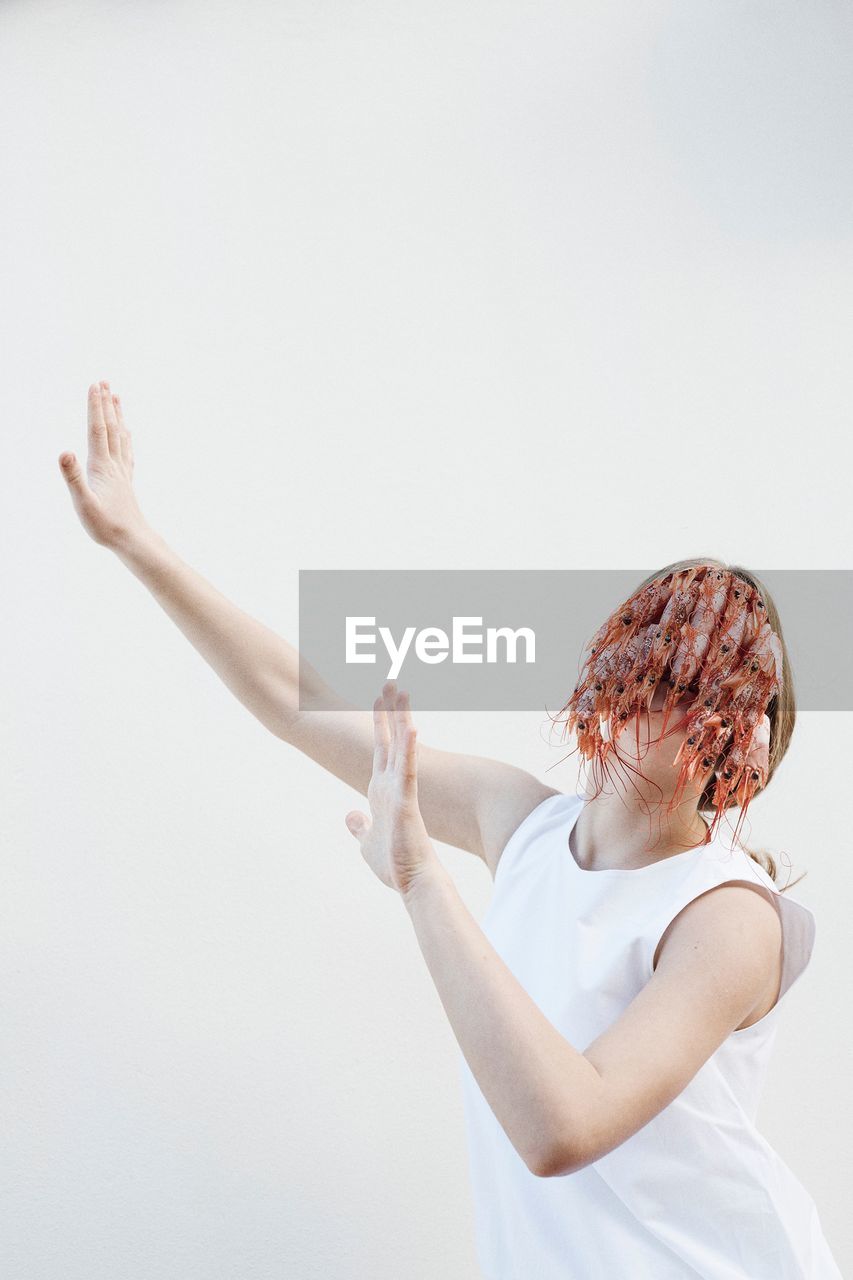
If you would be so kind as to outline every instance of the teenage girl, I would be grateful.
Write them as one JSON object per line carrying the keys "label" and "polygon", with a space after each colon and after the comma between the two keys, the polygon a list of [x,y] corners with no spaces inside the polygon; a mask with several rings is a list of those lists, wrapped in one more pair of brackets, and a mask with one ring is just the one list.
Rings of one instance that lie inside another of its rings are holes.
{"label": "teenage girl", "polygon": [[[712,840],[701,807],[710,776],[696,775],[669,813],[684,727],[662,734],[663,684],[633,731],[617,738],[613,755],[632,776],[631,787],[562,793],[512,765],[417,744],[407,696],[388,683],[370,715],[334,699],[339,711],[299,712],[299,654],[287,642],[235,606],[181,559],[147,523],[132,491],[133,449],[118,397],[104,381],[88,388],[88,467],[68,452],[58,459],[77,513],[90,537],[117,553],[239,699],[268,728],[367,797],[372,816],[353,810],[345,819],[371,869],[403,902],[459,1045],[480,1265],[487,1280],[841,1280],[811,1197],[754,1126],[781,999],[809,962],[814,940],[814,916],[777,887],[770,869],[718,827]],[[468,851],[486,863],[496,886],[482,928],[471,916],[434,851],[433,839]],[[788,687],[769,707],[771,774],[787,748],[795,717]],[[651,840],[651,812],[667,814]],[[328,707],[332,696],[305,669]],[[778,629],[778,616],[763,586],[769,617]]]}

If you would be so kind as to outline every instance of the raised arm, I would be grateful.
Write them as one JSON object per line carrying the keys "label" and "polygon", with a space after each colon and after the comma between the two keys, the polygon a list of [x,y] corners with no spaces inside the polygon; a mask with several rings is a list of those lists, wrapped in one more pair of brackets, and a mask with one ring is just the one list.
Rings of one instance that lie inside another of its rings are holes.
{"label": "raised arm", "polygon": [[745,881],[717,885],[684,907],[662,936],[655,973],[616,1020],[583,1051],[570,1044],[523,987],[475,921],[429,841],[419,808],[417,737],[407,694],[389,684],[376,704],[374,773],[369,794],[371,815],[352,810],[345,819],[372,871],[405,902],[422,952],[460,1048],[488,1104],[515,1149],[535,1176],[548,1177],[572,1174],[600,1159],[646,1126],[684,1090],[702,1066],[733,1031],[758,1020],[776,1001],[781,973],[781,920],[768,891]]}
{"label": "raised arm", "polygon": [[[373,713],[356,709],[324,687],[318,674],[303,666],[302,682],[312,682],[333,710],[306,712],[299,711],[299,653],[291,644],[234,604],[179,557],[145,520],[133,488],[133,449],[119,397],[104,382],[90,386],[88,396],[88,457],[85,471],[72,451],[61,454],[59,461],[81,524],[96,542],[112,550],[143,584],[225,684],[264,726],[365,796],[372,772]],[[418,745],[421,811],[430,837],[481,856],[493,872],[511,833],[535,806],[555,791],[524,770],[495,760]]]}

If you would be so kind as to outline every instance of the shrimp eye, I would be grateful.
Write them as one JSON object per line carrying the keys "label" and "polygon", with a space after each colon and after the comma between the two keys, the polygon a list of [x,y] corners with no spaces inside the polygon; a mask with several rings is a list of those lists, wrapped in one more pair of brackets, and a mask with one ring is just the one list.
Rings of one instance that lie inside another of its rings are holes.
{"label": "shrimp eye", "polygon": [[596,691],[601,691],[603,687],[604,686],[600,683],[602,682],[597,682],[594,687]]}
{"label": "shrimp eye", "polygon": [[688,737],[687,742],[689,745],[693,745],[695,742],[695,736],[692,736]]}
{"label": "shrimp eye", "polygon": [[750,668],[753,672],[754,671],[758,670],[759,665],[757,661],[753,661]]}
{"label": "shrimp eye", "polygon": [[682,691],[681,692],[685,691],[685,690],[687,686],[683,683],[679,683],[678,686],[678,691]]}
{"label": "shrimp eye", "polygon": [[725,718],[721,719],[721,727],[728,728],[730,724],[729,720]]}
{"label": "shrimp eye", "polygon": [[577,693],[579,688],[579,685],[575,684],[573,692],[576,693]]}
{"label": "shrimp eye", "polygon": [[632,614],[628,613],[623,614],[621,619],[624,625],[629,625],[632,620]]}
{"label": "shrimp eye", "polygon": [[703,767],[708,768],[712,762],[709,758],[705,757],[703,760]]}
{"label": "shrimp eye", "polygon": [[619,716],[619,719],[623,721],[627,719],[627,714],[629,714],[625,711],[622,711]]}
{"label": "shrimp eye", "polygon": [[724,654],[725,653],[729,652],[730,647],[728,644],[724,644],[721,646],[721,650]]}
{"label": "shrimp eye", "polygon": [[578,722],[577,728],[582,731],[586,730],[586,726],[585,722]]}
{"label": "shrimp eye", "polygon": [[616,686],[616,692],[621,695],[624,691],[624,685],[620,683],[620,684]]}
{"label": "shrimp eye", "polygon": [[704,701],[704,705],[706,708],[710,708],[713,704],[713,700],[709,698]]}
{"label": "shrimp eye", "polygon": [[724,778],[728,780],[732,777],[732,770],[728,767],[723,774]]}
{"label": "shrimp eye", "polygon": [[735,598],[740,598],[741,592],[740,590],[736,589],[733,593]]}
{"label": "shrimp eye", "polygon": [[752,771],[751,776],[752,780],[756,781],[759,780],[759,773],[756,771]]}
{"label": "shrimp eye", "polygon": [[668,645],[669,644],[671,643],[671,636],[668,632],[664,638],[664,643]]}
{"label": "shrimp eye", "polygon": [[757,608],[762,609],[764,609],[764,605],[762,601],[758,599],[757,604]]}
{"label": "shrimp eye", "polygon": [[648,677],[648,681],[649,685],[653,685],[655,682],[655,676],[651,675]]}
{"label": "shrimp eye", "polygon": [[643,676],[638,674],[636,677],[635,682],[640,684],[643,680]]}

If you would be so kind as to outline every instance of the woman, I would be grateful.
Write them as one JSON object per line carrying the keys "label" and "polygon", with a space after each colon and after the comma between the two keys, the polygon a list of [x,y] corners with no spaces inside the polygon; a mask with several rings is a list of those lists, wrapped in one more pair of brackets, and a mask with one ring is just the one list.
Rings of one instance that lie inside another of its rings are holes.
{"label": "woman", "polygon": [[[406,695],[388,683],[370,715],[338,702],[339,711],[299,712],[299,655],[285,641],[235,607],[178,557],[146,523],[132,491],[133,452],[119,400],[104,382],[89,387],[88,478],[71,452],[58,459],[79,517],[90,536],[118,553],[237,696],[269,728],[367,796],[373,817],[353,810],[346,819],[374,873],[402,898],[460,1047],[481,1266],[489,1280],[688,1280],[826,1280],[839,1277],[810,1196],[755,1129],[754,1119],[781,999],[809,962],[814,935],[813,916],[776,887],[772,874],[724,830],[719,817],[734,803],[744,809],[784,755],[793,725],[793,696],[778,619],[769,597],[752,576],[709,560],[683,562],[653,576],[604,624],[591,644],[585,671],[564,711],[599,782],[565,795],[512,765],[417,745]],[[469,851],[485,861],[496,881],[482,929],[468,911],[432,847],[433,838]]]}

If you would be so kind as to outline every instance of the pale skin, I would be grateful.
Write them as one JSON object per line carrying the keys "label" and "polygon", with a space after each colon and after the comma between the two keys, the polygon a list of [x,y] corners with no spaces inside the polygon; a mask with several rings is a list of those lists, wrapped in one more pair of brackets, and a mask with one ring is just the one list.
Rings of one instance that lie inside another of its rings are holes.
{"label": "pale skin", "polygon": [[[759,1020],[777,1000],[781,977],[781,928],[776,909],[762,892],[739,881],[714,888],[684,907],[661,938],[654,975],[614,1024],[586,1048],[571,1045],[550,1023],[492,947],[466,906],[432,844],[436,840],[473,853],[494,873],[509,836],[535,807],[556,791],[522,769],[495,760],[428,747],[418,742],[407,695],[388,682],[370,713],[333,698],[335,710],[299,711],[299,654],[288,642],[238,608],[178,556],[146,521],[133,489],[133,446],[119,398],[105,382],[90,385],[88,396],[88,455],[85,469],[72,451],[60,455],[59,463],[79,519],[93,540],[117,553],[231,690],[262,724],[368,798],[371,815],[352,810],[345,818],[373,872],[403,902],[456,1039],[487,1101],[522,1159],[537,1177],[569,1175],[621,1144],[672,1101],[731,1032]],[[705,779],[698,779],[672,818],[660,820],[652,833],[642,800],[664,807],[675,783],[671,762],[681,740],[678,728],[657,742],[654,705],[641,744],[641,770],[651,782],[608,790],[583,810],[572,839],[575,856],[586,869],[641,866],[695,843],[705,827],[696,807]],[[620,761],[638,763],[633,734],[616,743]],[[306,676],[320,690],[319,675]]]}

